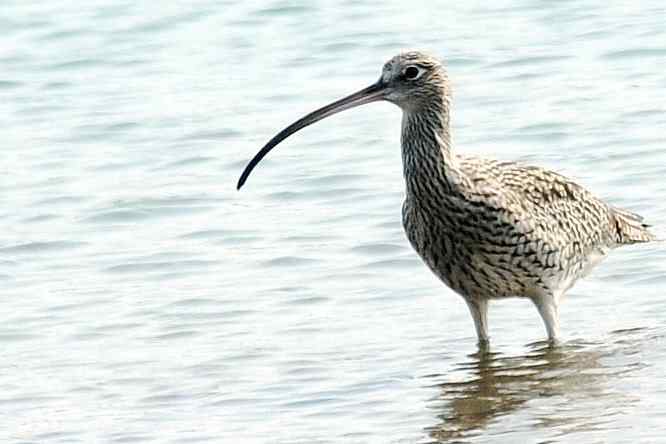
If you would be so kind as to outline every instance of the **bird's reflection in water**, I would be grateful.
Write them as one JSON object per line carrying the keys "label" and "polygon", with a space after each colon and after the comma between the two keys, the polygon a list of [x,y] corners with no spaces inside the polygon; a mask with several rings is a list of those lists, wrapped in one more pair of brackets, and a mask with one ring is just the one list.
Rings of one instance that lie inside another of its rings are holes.
{"label": "bird's reflection in water", "polygon": [[511,414],[510,428],[505,424],[498,427],[497,434],[523,431],[529,436],[531,432],[540,435],[539,430],[562,436],[572,432],[598,430],[637,400],[630,394],[610,389],[609,380],[641,368],[640,353],[636,353],[638,345],[645,339],[643,329],[614,332],[610,343],[571,343],[553,348],[542,343],[530,345],[526,354],[511,356],[487,351],[470,355],[468,361],[458,364],[450,374],[428,376],[432,378],[449,380],[439,384],[440,394],[428,404],[435,411],[440,423],[426,430],[433,442],[485,442],[498,424],[496,420]]}

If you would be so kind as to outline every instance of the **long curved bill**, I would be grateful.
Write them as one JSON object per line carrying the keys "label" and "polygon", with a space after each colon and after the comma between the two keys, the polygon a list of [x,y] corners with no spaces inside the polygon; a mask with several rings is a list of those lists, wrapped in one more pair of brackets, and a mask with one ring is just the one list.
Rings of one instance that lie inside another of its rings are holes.
{"label": "long curved bill", "polygon": [[290,125],[281,131],[270,140],[251,160],[246,166],[237,183],[237,190],[243,186],[251,172],[264,157],[276,146],[285,139],[296,132],[314,123],[327,117],[342,111],[382,99],[384,94],[384,86],[381,80],[376,83],[355,93],[334,102],[308,114]]}

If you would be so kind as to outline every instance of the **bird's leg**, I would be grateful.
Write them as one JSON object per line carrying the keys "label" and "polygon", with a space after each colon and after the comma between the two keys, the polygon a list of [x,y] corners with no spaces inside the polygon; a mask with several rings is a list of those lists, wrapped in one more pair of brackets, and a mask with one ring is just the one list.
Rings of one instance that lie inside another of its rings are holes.
{"label": "bird's leg", "polygon": [[479,347],[487,347],[489,340],[487,322],[487,316],[488,304],[487,300],[479,298],[464,298],[467,304],[474,322],[478,340]]}
{"label": "bird's leg", "polygon": [[558,309],[559,297],[554,294],[542,294],[532,298],[532,300],[539,312],[541,316],[547,331],[549,341],[553,344],[557,344],[559,340],[559,313]]}

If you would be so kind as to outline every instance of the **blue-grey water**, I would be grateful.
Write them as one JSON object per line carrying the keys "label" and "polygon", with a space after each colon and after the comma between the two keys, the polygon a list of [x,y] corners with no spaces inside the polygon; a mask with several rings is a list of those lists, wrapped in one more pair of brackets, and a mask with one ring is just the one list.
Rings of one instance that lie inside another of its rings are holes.
{"label": "blue-grey water", "polygon": [[252,1],[138,2],[122,0],[35,2],[4,0],[0,9],[0,288],[0,441],[27,443],[429,443],[656,443],[666,436],[666,249],[663,243],[619,249],[568,294],[561,312],[565,346],[549,350],[535,343],[546,336],[536,310],[525,300],[502,301],[490,306],[492,354],[476,355],[474,329],[463,301],[435,279],[408,246],[399,221],[403,189],[399,143],[400,110],[388,104],[373,104],[329,118],[287,140],[261,164],[240,193],[234,185],[246,162],[274,133],[302,114],[374,82],[384,61],[406,47],[426,49],[445,59],[454,85],[454,147],[461,152],[539,164],[571,176],[611,203],[643,214],[663,238],[666,231],[666,7],[663,2],[521,1],[473,2],[321,1]]}

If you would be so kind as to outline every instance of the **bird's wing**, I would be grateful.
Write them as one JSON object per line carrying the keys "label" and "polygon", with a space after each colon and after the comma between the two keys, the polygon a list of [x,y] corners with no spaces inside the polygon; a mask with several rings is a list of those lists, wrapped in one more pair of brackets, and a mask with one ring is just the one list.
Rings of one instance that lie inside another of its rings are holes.
{"label": "bird's wing", "polygon": [[527,237],[544,243],[553,249],[576,249],[570,253],[585,254],[598,247],[610,247],[617,243],[618,236],[613,209],[579,185],[564,176],[539,167],[528,166],[513,162],[504,162],[471,158],[461,159],[460,167],[472,181],[476,190],[497,195],[496,205],[507,222],[512,223],[519,232],[523,232]]}

